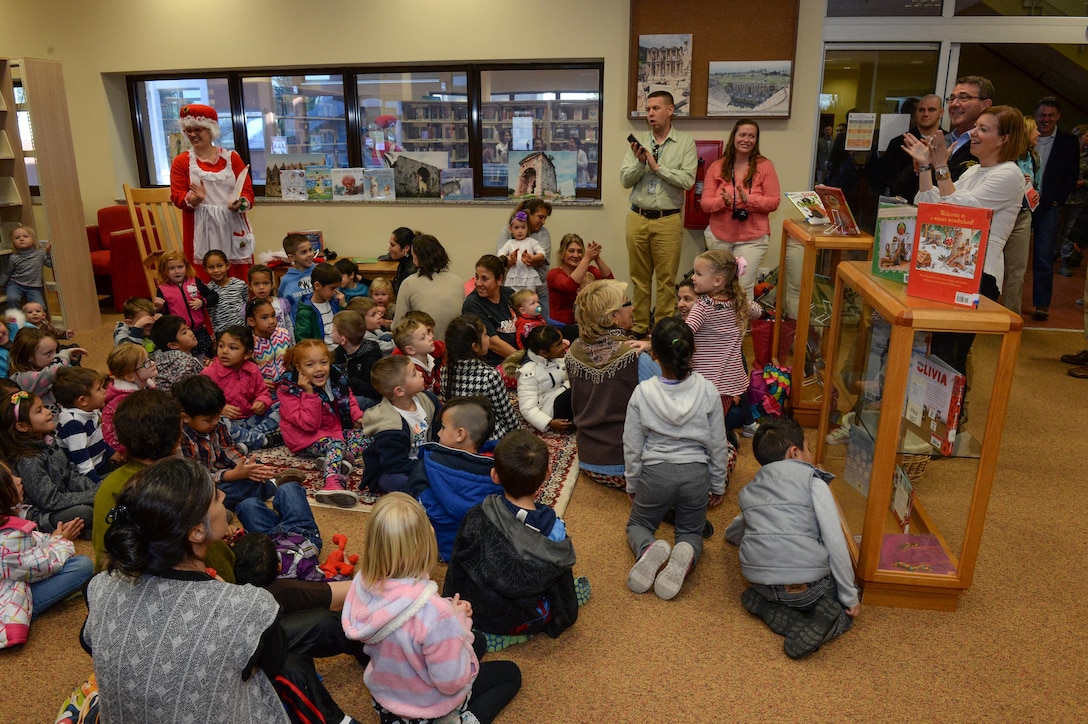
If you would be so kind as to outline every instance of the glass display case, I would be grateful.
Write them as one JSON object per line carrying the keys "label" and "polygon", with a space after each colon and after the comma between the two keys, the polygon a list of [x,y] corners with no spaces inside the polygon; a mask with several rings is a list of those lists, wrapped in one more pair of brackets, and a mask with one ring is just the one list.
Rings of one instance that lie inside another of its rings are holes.
{"label": "glass display case", "polygon": [[[823,382],[819,373],[827,353],[826,332],[832,317],[831,293],[834,271],[842,261],[844,251],[855,251],[855,258],[870,258],[874,237],[865,233],[849,236],[822,233],[824,227],[811,225],[792,219],[783,221],[777,289],[785,292],[775,294],[775,327],[772,350],[789,350],[792,335],[792,353],[779,362],[791,365],[790,403],[793,415],[802,425],[813,426],[818,424],[823,396]],[[809,304],[798,304],[798,300],[809,300]]]}
{"label": "glass display case", "polygon": [[[832,315],[822,373],[823,388],[832,392],[823,396],[816,450],[817,464],[837,476],[831,484],[843,518],[843,526],[865,603],[955,611],[961,593],[970,586],[978,553],[1020,339],[1022,318],[985,297],[975,310],[907,296],[905,285],[873,277],[869,262],[845,262],[837,265]],[[972,346],[966,375],[946,365],[930,351],[937,335],[957,335],[956,341]]]}

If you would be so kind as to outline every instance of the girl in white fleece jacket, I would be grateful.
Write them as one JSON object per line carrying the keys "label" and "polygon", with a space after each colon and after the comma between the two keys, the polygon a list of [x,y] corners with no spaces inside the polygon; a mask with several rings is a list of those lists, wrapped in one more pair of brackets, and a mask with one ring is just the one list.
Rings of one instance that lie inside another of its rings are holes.
{"label": "girl in white fleece jacket", "polygon": [[[623,438],[627,491],[633,503],[627,527],[628,543],[637,560],[628,576],[628,588],[642,594],[652,586],[659,597],[669,600],[677,595],[686,576],[701,554],[707,508],[721,503],[735,455],[726,439],[723,410],[717,388],[691,367],[694,342],[692,331],[681,320],[666,317],[655,325],[651,340],[653,355],[663,374],[640,383],[629,401]],[[675,548],[654,536],[669,509],[675,508]]]}

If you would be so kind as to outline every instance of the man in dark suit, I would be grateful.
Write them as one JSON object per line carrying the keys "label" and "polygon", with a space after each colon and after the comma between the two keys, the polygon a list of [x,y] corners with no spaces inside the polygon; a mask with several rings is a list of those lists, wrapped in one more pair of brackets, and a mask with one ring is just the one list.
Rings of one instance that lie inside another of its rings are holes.
{"label": "man in dark suit", "polygon": [[[918,177],[911,158],[902,148],[904,137],[902,134],[890,140],[886,151],[879,161],[880,170],[884,185],[892,194],[905,198],[908,202],[912,202],[919,189]],[[943,99],[935,94],[927,94],[920,99],[914,112],[913,122],[908,132],[918,138],[930,138],[939,130],[944,110]]]}
{"label": "man in dark suit", "polygon": [[1079,169],[1079,148],[1077,140],[1072,134],[1058,130],[1057,124],[1060,119],[1060,103],[1055,97],[1048,96],[1039,100],[1034,111],[1039,137],[1036,149],[1039,155],[1041,170],[1040,204],[1034,211],[1032,224],[1034,240],[1032,263],[1033,275],[1033,319],[1040,321],[1048,319],[1053,287],[1054,266],[1057,249],[1059,210],[1075,187]]}

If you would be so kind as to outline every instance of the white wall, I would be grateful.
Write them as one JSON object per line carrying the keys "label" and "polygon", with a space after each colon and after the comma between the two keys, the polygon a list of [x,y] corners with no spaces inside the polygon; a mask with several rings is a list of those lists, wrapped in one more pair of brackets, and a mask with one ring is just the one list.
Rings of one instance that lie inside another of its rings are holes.
{"label": "white wall", "polygon": [[[605,255],[619,277],[626,278],[628,267],[623,235],[626,195],[617,178],[627,134],[640,126],[626,118],[630,13],[628,0],[554,0],[546,4],[524,0],[468,0],[458,3],[418,0],[383,3],[331,0],[308,4],[287,0],[187,3],[159,0],[100,0],[78,3],[55,0],[5,0],[0,27],[0,55],[51,58],[63,63],[85,216],[91,224],[98,208],[115,203],[123,183],[138,185],[123,74],[252,67],[300,68],[313,65],[508,60],[605,59],[601,152],[604,207],[582,209],[557,208],[548,223],[554,241],[571,230],[605,245]],[[321,228],[330,246],[342,254],[369,255],[383,252],[391,229],[404,225],[434,233],[449,249],[456,272],[467,278],[478,255],[489,252],[510,211],[506,207],[277,205],[260,203],[251,214],[260,250],[277,248],[285,231],[294,228]],[[809,189],[819,81],[824,1],[802,1],[791,119],[762,121],[761,151],[775,162],[784,190]],[[732,120],[679,121],[676,126],[700,139],[727,139]],[[702,248],[701,232],[686,231],[681,272]],[[772,228],[795,213],[787,202],[772,218]]]}

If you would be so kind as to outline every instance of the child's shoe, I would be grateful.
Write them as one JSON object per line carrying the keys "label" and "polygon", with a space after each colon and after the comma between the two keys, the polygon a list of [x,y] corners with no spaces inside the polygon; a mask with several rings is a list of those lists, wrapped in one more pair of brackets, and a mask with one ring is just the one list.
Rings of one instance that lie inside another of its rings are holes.
{"label": "child's shoe", "polygon": [[579,576],[574,579],[574,584],[576,595],[576,599],[579,607],[584,606],[589,600],[591,593],[591,586],[587,576]]}
{"label": "child's shoe", "polygon": [[282,432],[278,429],[264,435],[266,441],[264,447],[265,449],[275,447],[283,446],[284,442]]}
{"label": "child's shoe", "polygon": [[667,564],[656,577],[654,584],[654,591],[657,596],[665,600],[670,600],[676,596],[680,590],[694,560],[695,550],[687,541],[682,541],[673,548]]}
{"label": "child's shoe", "polygon": [[659,569],[669,560],[671,549],[668,543],[662,540],[656,540],[645,549],[630,571],[627,580],[628,589],[636,593],[645,593],[654,585]]}
{"label": "child's shoe", "polygon": [[850,430],[856,420],[856,416],[854,412],[850,412],[842,416],[840,423],[840,427],[826,435],[826,443],[833,446],[845,444],[849,441]]}
{"label": "child's shoe", "polygon": [[793,624],[785,634],[784,651],[792,659],[802,658],[815,652],[825,643],[848,629],[852,623],[840,621],[842,617],[849,618],[840,603],[831,596],[823,596],[818,600],[813,609]]}
{"label": "child's shoe", "polygon": [[354,491],[345,490],[340,481],[333,478],[327,478],[323,489],[315,492],[314,497],[315,501],[325,504],[345,508],[353,508],[359,501],[358,495]]}
{"label": "child's shoe", "polygon": [[306,473],[301,470],[293,468],[287,468],[280,473],[274,480],[274,484],[278,487],[291,482],[297,483],[301,486],[305,484]]}
{"label": "child's shoe", "polygon": [[758,420],[743,426],[742,431],[743,437],[748,438],[754,438],[755,432],[758,430],[759,424]]}

